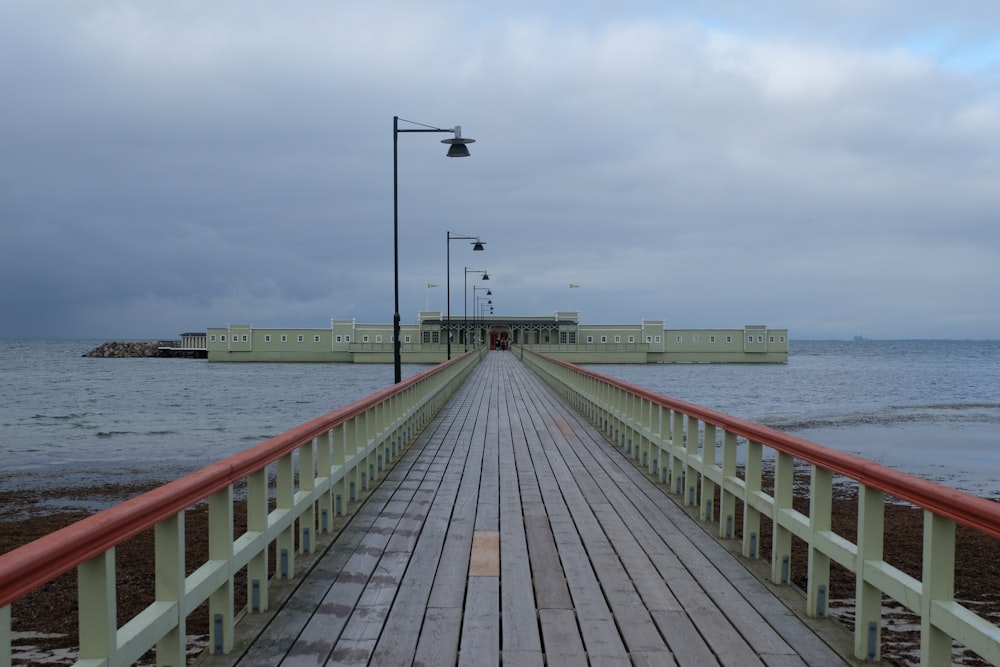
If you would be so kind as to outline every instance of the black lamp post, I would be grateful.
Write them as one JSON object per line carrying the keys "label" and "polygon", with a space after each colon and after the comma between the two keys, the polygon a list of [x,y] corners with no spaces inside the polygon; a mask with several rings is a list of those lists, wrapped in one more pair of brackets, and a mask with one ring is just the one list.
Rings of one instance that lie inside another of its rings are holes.
{"label": "black lamp post", "polygon": [[[402,380],[401,363],[400,316],[399,297],[399,262],[398,239],[398,133],[430,132],[435,133],[454,133],[454,138],[441,141],[449,146],[447,157],[466,157],[470,155],[467,145],[475,140],[461,137],[461,126],[449,129],[436,128],[393,116],[393,196],[394,218],[393,234],[394,256],[394,311],[393,322],[394,370],[395,382],[398,383]],[[409,129],[399,129],[399,120],[422,127]]]}
{"label": "black lamp post", "polygon": [[469,240],[473,247],[473,251],[483,251],[485,243],[477,237],[455,234],[448,231],[447,236],[446,268],[447,274],[446,286],[447,294],[447,324],[446,328],[447,348],[447,359],[451,359],[451,340],[452,332],[450,312],[450,241],[457,239]]}
{"label": "black lamp post", "polygon": [[[473,289],[475,306],[474,317],[474,323],[473,325],[477,332],[481,330],[482,326],[482,321],[481,314],[479,309],[480,301],[487,299],[492,296],[492,292],[490,288],[486,287],[479,287],[474,285]],[[486,295],[482,296],[477,295],[479,291],[483,291]]]}
{"label": "black lamp post", "polygon": [[469,269],[468,267],[465,267],[465,278],[464,301],[464,315],[465,351],[468,352],[468,339],[469,335],[468,326],[467,308],[468,304],[467,288],[467,278],[469,273],[477,273],[482,274],[482,281],[488,281],[489,279],[488,273],[484,270]]}

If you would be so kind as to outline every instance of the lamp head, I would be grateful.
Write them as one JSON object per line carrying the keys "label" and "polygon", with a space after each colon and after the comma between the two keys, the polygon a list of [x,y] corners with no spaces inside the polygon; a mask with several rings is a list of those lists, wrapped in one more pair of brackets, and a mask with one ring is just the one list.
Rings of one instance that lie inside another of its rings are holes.
{"label": "lamp head", "polygon": [[489,278],[488,274],[484,271],[483,273],[482,280],[484,281],[488,281],[489,279]]}
{"label": "lamp head", "polygon": [[484,244],[478,239],[474,242],[473,247],[473,251],[484,251]]}
{"label": "lamp head", "polygon": [[466,144],[475,143],[474,139],[463,138],[461,135],[461,126],[456,126],[453,131],[456,137],[450,139],[442,140],[442,143],[450,145],[446,156],[451,157],[468,157],[470,154]]}

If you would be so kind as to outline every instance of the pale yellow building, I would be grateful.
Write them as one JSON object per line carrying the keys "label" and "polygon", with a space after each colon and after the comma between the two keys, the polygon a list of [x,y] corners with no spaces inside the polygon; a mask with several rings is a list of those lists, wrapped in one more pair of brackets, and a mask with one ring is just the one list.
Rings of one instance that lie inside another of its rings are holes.
{"label": "pale yellow building", "polygon": [[[483,343],[494,349],[515,345],[523,345],[578,363],[786,363],[788,356],[787,329],[771,329],[764,325],[747,325],[737,329],[666,329],[662,320],[644,320],[637,324],[580,324],[578,312],[558,312],[549,317],[491,315],[479,318],[451,318],[450,325],[440,311],[420,312],[418,324],[400,324],[401,356],[403,363],[440,363],[448,356],[446,331],[452,331],[451,355],[455,355]],[[393,324],[360,324],[353,320],[333,319],[329,328],[256,328],[247,323],[207,329],[208,361],[393,363]]]}

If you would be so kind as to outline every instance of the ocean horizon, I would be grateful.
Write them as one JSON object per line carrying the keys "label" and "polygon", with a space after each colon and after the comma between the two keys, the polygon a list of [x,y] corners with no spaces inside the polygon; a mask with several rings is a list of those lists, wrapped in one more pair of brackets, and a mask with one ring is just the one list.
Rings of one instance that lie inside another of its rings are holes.
{"label": "ocean horizon", "polygon": [[[55,340],[6,339],[0,351],[0,452],[6,463],[0,471],[0,489],[93,485],[109,477],[163,483],[232,454],[392,384],[392,364],[216,363],[191,359],[101,359],[82,356],[111,339]],[[1000,498],[1000,482],[995,478],[1000,456],[1000,341],[927,339],[792,339],[788,364],[703,364],[587,365],[594,370],[661,393],[781,430],[977,495]],[[403,364],[404,377],[414,374],[428,366]]]}

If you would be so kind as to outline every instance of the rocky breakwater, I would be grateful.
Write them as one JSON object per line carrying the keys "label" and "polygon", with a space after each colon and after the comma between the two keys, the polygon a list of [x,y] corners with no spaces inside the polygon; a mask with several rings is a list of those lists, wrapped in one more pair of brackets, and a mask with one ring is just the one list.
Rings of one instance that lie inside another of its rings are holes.
{"label": "rocky breakwater", "polygon": [[130,358],[155,357],[159,356],[159,349],[160,343],[156,342],[130,341],[132,342],[107,342],[91,350],[82,356],[87,357],[110,358]]}

